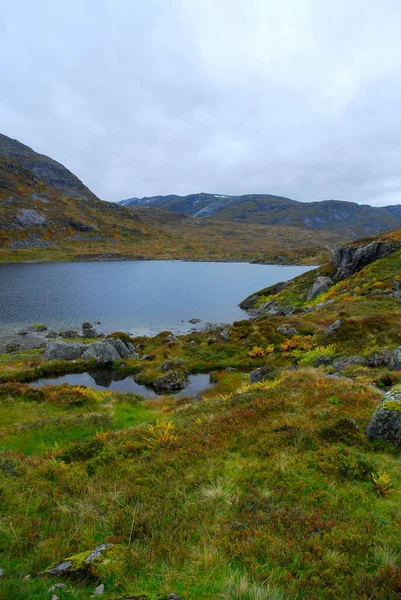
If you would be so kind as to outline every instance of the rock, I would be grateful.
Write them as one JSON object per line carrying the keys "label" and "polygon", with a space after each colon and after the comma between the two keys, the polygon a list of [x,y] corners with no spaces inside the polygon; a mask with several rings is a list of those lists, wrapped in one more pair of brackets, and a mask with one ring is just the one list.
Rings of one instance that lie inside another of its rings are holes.
{"label": "rock", "polygon": [[326,301],[317,303],[314,308],[317,309],[319,309],[326,306],[334,303],[336,301],[333,299],[331,299]]}
{"label": "rock", "polygon": [[230,330],[227,328],[219,332],[218,337],[219,335],[219,338],[226,342],[228,342],[230,338]]}
{"label": "rock", "polygon": [[366,432],[369,439],[381,439],[392,443],[399,447],[401,444],[401,389],[388,391],[384,394],[381,402],[377,407],[368,425]]}
{"label": "rock", "polygon": [[188,321],[188,322],[192,324],[196,324],[202,321],[200,320],[202,319],[195,318],[193,318]]}
{"label": "rock", "polygon": [[152,597],[145,594],[141,594],[139,595],[135,594],[133,595],[128,593],[117,597],[113,600],[181,600],[180,597],[173,593],[152,595]]}
{"label": "rock", "polygon": [[171,342],[177,341],[176,340],[176,336],[175,338],[174,334],[170,333],[166,338],[166,341]]}
{"label": "rock", "polygon": [[151,361],[155,359],[155,355],[153,355],[143,354],[141,358],[143,360]]}
{"label": "rock", "polygon": [[59,332],[59,336],[65,338],[69,338],[78,337],[78,333],[77,331],[69,330],[64,330],[66,331],[61,331]]}
{"label": "rock", "polygon": [[365,366],[368,364],[366,359],[362,357],[358,356],[354,356],[350,357],[340,358],[334,362],[334,366],[335,370],[340,372],[346,368],[352,365],[358,365]]}
{"label": "rock", "polygon": [[308,302],[316,297],[321,294],[325,292],[334,284],[333,280],[329,277],[319,276],[315,281],[309,291],[306,299]]}
{"label": "rock", "polygon": [[96,587],[94,591],[94,595],[100,595],[104,593],[104,584],[100,584],[100,585]]}
{"label": "rock", "polygon": [[51,340],[46,344],[46,348],[44,354],[44,361],[57,360],[74,360],[79,359],[87,347],[85,344],[74,342],[66,342],[62,340]]}
{"label": "rock", "polygon": [[334,322],[324,330],[324,334],[327,335],[331,335],[335,333],[340,329],[343,324],[344,321],[342,320],[337,320]]}
{"label": "rock", "polygon": [[393,369],[394,364],[394,360],[393,353],[388,350],[384,350],[380,351],[374,353],[367,358],[367,362],[370,367],[375,368],[383,366],[386,366]]}
{"label": "rock", "polygon": [[236,369],[231,367],[227,367],[223,370],[226,372],[235,372],[238,370]]}
{"label": "rock", "polygon": [[30,209],[22,209],[15,217],[15,219],[20,226],[25,227],[33,225],[45,225],[47,222],[46,217],[37,211]]}
{"label": "rock", "polygon": [[314,365],[316,367],[323,366],[327,366],[333,363],[332,359],[326,356],[317,356],[315,360]]}
{"label": "rock", "polygon": [[267,367],[268,366],[265,366],[257,368],[250,372],[250,382],[251,384],[264,381],[264,380],[268,378],[269,374],[272,372],[271,368]]}
{"label": "rock", "polygon": [[111,364],[112,362],[121,358],[118,352],[113,345],[109,343],[110,342],[105,340],[100,342],[96,342],[85,347],[88,349],[81,355],[81,360],[88,360],[95,359],[98,365],[104,365]]}
{"label": "rock", "polygon": [[49,331],[46,335],[46,339],[54,339],[58,337],[59,337],[57,333],[58,332],[53,331]]}
{"label": "rock", "polygon": [[56,591],[57,589],[61,589],[66,588],[66,584],[62,583],[57,583],[55,584],[49,588],[48,592]]}
{"label": "rock", "polygon": [[51,596],[51,600],[60,600],[59,597],[55,594],[54,594]]}
{"label": "rock", "polygon": [[361,247],[350,245],[342,247],[335,251],[333,257],[333,266],[337,269],[334,276],[335,280],[342,280],[352,275],[371,263],[386,256],[391,253],[397,250],[397,244],[390,242],[373,242]]}
{"label": "rock", "polygon": [[115,338],[106,338],[104,341],[113,346],[119,354],[120,358],[124,358],[128,357],[131,353],[127,346],[122,340]]}
{"label": "rock", "polygon": [[397,371],[401,370],[401,346],[399,346],[394,350],[393,355],[393,369]]}
{"label": "rock", "polygon": [[100,322],[102,321],[96,320],[95,319],[94,324],[98,325],[102,323]]}
{"label": "rock", "polygon": [[34,325],[29,328],[29,331],[36,332],[42,332],[47,331],[48,327],[42,324],[36,324],[38,325]]}
{"label": "rock", "polygon": [[20,330],[19,332],[18,330],[18,335],[24,336],[29,334],[29,331],[25,330]]}
{"label": "rock", "polygon": [[298,332],[296,328],[292,326],[288,325],[283,325],[278,327],[277,327],[276,331],[279,333],[288,337],[296,335],[298,335]]}
{"label": "rock", "polygon": [[190,383],[186,373],[182,371],[178,371],[170,370],[166,374],[155,379],[152,384],[153,388],[158,391],[173,391],[185,389]]}
{"label": "rock", "polygon": [[43,572],[43,574],[55,576],[66,575],[66,576],[87,572],[91,574],[96,574],[96,565],[109,558],[110,551],[114,545],[105,543],[97,547],[92,551],[87,551],[67,558],[60,563],[50,567]]}
{"label": "rock", "polygon": [[85,338],[95,338],[100,337],[98,332],[94,329],[90,323],[83,323],[82,326],[82,336]]}
{"label": "rock", "polygon": [[136,349],[133,343],[131,342],[126,342],[126,345],[127,347],[130,352],[131,353],[135,352]]}

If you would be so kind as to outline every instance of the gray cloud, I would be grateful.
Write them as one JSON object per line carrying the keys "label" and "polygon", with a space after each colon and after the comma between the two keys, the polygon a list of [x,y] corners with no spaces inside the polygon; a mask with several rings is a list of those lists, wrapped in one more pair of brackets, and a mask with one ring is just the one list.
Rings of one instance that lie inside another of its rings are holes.
{"label": "gray cloud", "polygon": [[146,195],[206,191],[237,194],[253,192],[276,193],[304,201],[335,198],[377,205],[401,202],[401,41],[401,6],[397,0],[380,3],[357,0],[288,0],[134,0],[17,0],[2,7],[0,29],[0,117],[1,131],[64,163],[101,197],[110,200]]}

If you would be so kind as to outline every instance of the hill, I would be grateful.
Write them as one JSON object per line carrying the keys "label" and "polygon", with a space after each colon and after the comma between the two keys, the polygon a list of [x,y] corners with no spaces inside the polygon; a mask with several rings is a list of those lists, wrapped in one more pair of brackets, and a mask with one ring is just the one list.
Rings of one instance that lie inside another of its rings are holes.
{"label": "hill", "polygon": [[208,371],[216,385],[194,397],[144,399],[137,395],[69,386],[51,386],[39,389],[24,383],[41,376],[91,369],[92,361],[45,360],[42,350],[0,356],[1,449],[0,454],[2,517],[0,532],[1,564],[0,593],[5,598],[40,600],[54,584],[65,583],[59,595],[66,598],[89,598],[96,586],[104,585],[104,599],[184,600],[305,600],[364,599],[387,600],[400,595],[401,567],[401,514],[400,435],[401,379],[401,231],[340,247],[331,261],[291,281],[257,292],[243,303],[254,318],[177,337],[165,331],[154,337],[129,338],[120,332],[113,335],[133,344],[138,353],[112,363],[119,376],[134,374],[137,381],[150,384],[166,374],[166,366],[181,376]]}
{"label": "hill", "polygon": [[245,224],[222,223],[180,215],[152,207],[129,208],[100,200],[74,175],[60,164],[5,136],[0,136],[0,262],[58,260],[177,259],[198,260],[227,260],[317,264],[346,238],[327,231],[315,236],[308,230]]}
{"label": "hill", "polygon": [[289,226],[321,231],[331,231],[352,238],[378,234],[382,232],[395,230],[401,227],[401,210],[399,206],[379,208],[348,202],[332,200],[305,203],[292,200],[288,198],[266,194],[254,194],[238,196],[229,196],[202,193],[183,196],[160,196],[128,199],[120,202],[121,206],[152,206],[185,214],[214,220]]}

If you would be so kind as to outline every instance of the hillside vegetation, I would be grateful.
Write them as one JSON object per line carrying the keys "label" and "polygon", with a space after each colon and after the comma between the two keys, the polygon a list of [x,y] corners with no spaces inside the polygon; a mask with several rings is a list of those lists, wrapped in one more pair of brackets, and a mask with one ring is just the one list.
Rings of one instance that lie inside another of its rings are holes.
{"label": "hillside vegetation", "polygon": [[233,221],[239,223],[255,223],[259,224],[303,228],[320,231],[331,231],[345,236],[349,239],[399,229],[401,225],[401,210],[399,206],[377,208],[350,202],[332,200],[317,202],[298,202],[284,197],[265,194],[252,194],[240,196],[228,196],[202,193],[183,196],[158,196],[140,199],[136,198],[120,201],[122,206],[143,206],[156,207],[198,217],[221,221]]}
{"label": "hillside vegetation", "polygon": [[170,259],[250,261],[316,264],[328,257],[331,249],[337,247],[346,237],[326,231],[317,236],[302,228],[270,227],[221,223],[191,218],[154,208],[131,209],[100,200],[76,177],[60,164],[5,136],[0,136],[0,262],[84,260]]}
{"label": "hillside vegetation", "polygon": [[[261,290],[243,303],[254,317],[229,326],[207,325],[203,331],[175,337],[164,331],[155,337],[131,339],[141,356],[113,362],[114,370],[134,374],[138,381],[152,383],[168,360],[181,372],[212,372],[217,385],[195,398],[166,396],[146,401],[139,396],[67,386],[32,389],[29,380],[42,375],[89,369],[91,362],[44,361],[41,349],[1,356],[1,478],[0,563],[0,598],[40,600],[56,582],[66,586],[55,591],[60,600],[89,598],[98,584],[104,584],[104,599],[155,598],[250,600],[370,599],[387,600],[401,594],[401,481],[399,448],[390,442],[369,439],[364,433],[384,390],[401,390],[401,364],[393,359],[401,345],[400,316],[401,230],[375,240],[364,240],[338,251],[335,260],[288,283]],[[94,564],[85,563],[85,557],[101,544],[112,544]],[[310,298],[317,277],[331,278],[324,291]],[[49,568],[68,562],[78,570],[67,575]],[[400,404],[391,400],[389,410],[396,415]],[[263,377],[248,377],[258,367]]]}

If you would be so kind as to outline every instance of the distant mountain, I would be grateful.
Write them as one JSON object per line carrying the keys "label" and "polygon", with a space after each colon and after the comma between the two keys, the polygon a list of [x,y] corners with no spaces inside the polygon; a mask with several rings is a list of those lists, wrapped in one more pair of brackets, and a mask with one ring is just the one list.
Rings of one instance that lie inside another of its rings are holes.
{"label": "distant mountain", "polygon": [[329,200],[318,202],[300,202],[284,197],[266,194],[253,194],[238,196],[231,196],[203,193],[184,196],[171,195],[129,199],[119,202],[124,206],[144,206],[161,208],[193,216],[215,220],[287,226],[333,232],[345,235],[350,238],[376,234],[395,230],[401,228],[401,206],[386,207],[380,208],[343,201]]}
{"label": "distant mountain", "polygon": [[4,135],[0,135],[0,262],[58,260],[171,259],[241,261],[318,264],[347,237],[326,231],[318,233],[304,228],[273,227],[260,225],[231,223],[201,219],[143,204],[139,207],[127,207],[100,200],[73,174],[61,164]]}

